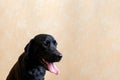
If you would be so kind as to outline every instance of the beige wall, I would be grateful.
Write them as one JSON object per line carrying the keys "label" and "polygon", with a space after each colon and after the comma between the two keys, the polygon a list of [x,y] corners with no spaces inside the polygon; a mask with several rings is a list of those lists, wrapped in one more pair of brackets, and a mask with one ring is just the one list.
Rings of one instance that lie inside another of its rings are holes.
{"label": "beige wall", "polygon": [[57,40],[59,44],[58,49],[62,52],[64,56],[61,62],[57,64],[61,72],[60,75],[57,76],[48,72],[47,71],[46,80],[120,80],[120,1],[118,0],[0,0],[0,80],[5,80],[6,77],[9,71],[13,65],[17,60],[18,56],[23,52],[25,46],[31,38],[37,34],[42,33],[49,33],[53,35]]}

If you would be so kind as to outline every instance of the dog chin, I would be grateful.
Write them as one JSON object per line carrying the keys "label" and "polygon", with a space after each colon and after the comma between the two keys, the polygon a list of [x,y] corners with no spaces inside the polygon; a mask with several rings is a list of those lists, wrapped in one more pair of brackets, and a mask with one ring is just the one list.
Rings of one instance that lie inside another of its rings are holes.
{"label": "dog chin", "polygon": [[49,72],[56,74],[57,76],[60,72],[56,65],[55,66],[55,62],[49,62],[44,59],[42,59],[42,63],[48,71],[51,71]]}

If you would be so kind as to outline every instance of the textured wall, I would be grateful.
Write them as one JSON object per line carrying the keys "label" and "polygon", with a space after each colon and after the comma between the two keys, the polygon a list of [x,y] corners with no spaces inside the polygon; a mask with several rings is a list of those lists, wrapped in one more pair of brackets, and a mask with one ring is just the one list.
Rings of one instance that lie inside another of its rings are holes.
{"label": "textured wall", "polygon": [[58,49],[62,52],[64,56],[61,62],[57,64],[60,69],[61,73],[60,75],[56,76],[55,75],[48,72],[47,71],[46,80],[120,80],[120,1],[118,0],[0,0],[0,78],[1,80],[5,80],[6,77],[9,71],[13,65],[17,60],[18,56],[23,52],[25,46],[31,38],[37,34],[42,33],[49,33],[53,35],[57,40],[59,44]]}

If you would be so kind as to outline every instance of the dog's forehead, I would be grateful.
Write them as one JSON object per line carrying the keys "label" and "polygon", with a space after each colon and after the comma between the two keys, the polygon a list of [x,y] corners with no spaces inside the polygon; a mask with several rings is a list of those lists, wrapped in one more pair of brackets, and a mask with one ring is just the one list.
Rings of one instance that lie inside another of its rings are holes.
{"label": "dog's forehead", "polygon": [[34,38],[36,41],[47,41],[47,40],[51,41],[55,40],[53,36],[49,35],[39,35]]}
{"label": "dog's forehead", "polygon": [[55,39],[51,36],[46,36],[44,40],[53,40]]}

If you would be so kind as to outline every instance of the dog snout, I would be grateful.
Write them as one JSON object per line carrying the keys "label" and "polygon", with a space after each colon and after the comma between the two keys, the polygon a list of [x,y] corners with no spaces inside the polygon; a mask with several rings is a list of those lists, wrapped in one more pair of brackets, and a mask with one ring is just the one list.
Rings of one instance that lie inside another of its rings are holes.
{"label": "dog snout", "polygon": [[62,58],[62,54],[56,50],[57,51],[52,52],[52,56],[54,57],[52,57],[55,61],[56,62],[60,61]]}
{"label": "dog snout", "polygon": [[58,56],[57,54],[59,60],[61,60],[62,56],[61,52]]}
{"label": "dog snout", "polygon": [[56,57],[56,61],[60,61],[62,58],[62,54],[58,52],[55,56]]}

